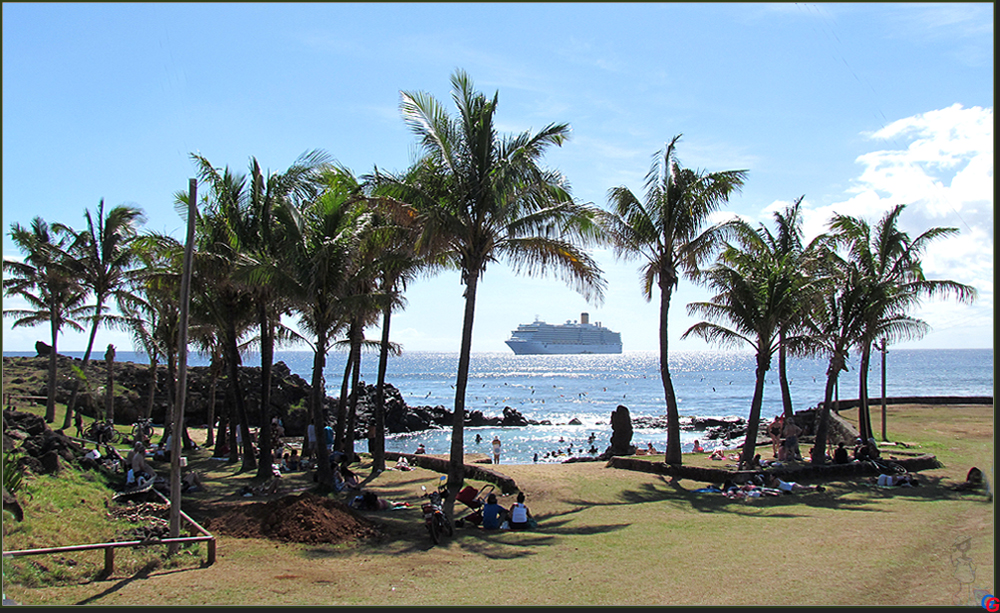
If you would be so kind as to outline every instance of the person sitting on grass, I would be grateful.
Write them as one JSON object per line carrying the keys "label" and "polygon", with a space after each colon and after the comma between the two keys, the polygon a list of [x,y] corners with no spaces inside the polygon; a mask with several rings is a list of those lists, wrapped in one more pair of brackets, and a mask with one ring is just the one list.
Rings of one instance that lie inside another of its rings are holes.
{"label": "person sitting on grass", "polygon": [[511,508],[509,512],[509,519],[508,524],[511,530],[525,530],[529,528],[532,516],[528,508],[524,503],[526,495],[522,492],[518,492],[517,501]]}
{"label": "person sitting on grass", "polygon": [[845,446],[843,441],[841,441],[836,449],[834,453],[834,463],[839,464],[846,464],[850,462],[849,454]]}
{"label": "person sitting on grass", "polygon": [[871,459],[868,445],[865,444],[861,438],[857,438],[853,452],[854,459],[858,461],[865,461]]}
{"label": "person sitting on grass", "polygon": [[695,439],[693,443],[693,452],[698,453],[703,453],[704,449],[701,445],[699,441],[700,440]]}
{"label": "person sitting on grass", "polygon": [[492,493],[488,495],[487,500],[481,509],[482,517],[482,526],[484,529],[493,530],[499,529],[506,517],[507,510],[498,504],[496,495]]}
{"label": "person sitting on grass", "polygon": [[335,488],[339,491],[347,489],[357,490],[361,488],[357,475],[350,470],[348,461],[344,460],[340,465],[333,466],[333,476]]}

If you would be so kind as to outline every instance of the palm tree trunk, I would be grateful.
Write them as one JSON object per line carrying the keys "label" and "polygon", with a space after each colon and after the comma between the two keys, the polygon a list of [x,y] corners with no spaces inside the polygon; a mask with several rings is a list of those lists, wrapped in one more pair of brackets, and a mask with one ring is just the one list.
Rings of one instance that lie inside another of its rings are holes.
{"label": "palm tree trunk", "polygon": [[[96,336],[97,329],[100,322],[100,318],[95,318],[91,328],[87,347],[81,363],[82,381],[79,376],[76,380],[67,408],[63,426],[63,429],[68,429],[72,421],[74,409],[79,393],[80,388],[82,383],[87,381],[87,373],[89,362]],[[102,306],[101,302],[98,302],[96,312],[100,313]]]}
{"label": "palm tree trunk", "polygon": [[779,362],[779,382],[782,398],[783,410],[786,420],[793,418],[793,406],[787,374],[787,353],[784,341],[784,333],[780,333],[779,344],[779,352],[778,356]]}
{"label": "palm tree trunk", "polygon": [[[352,350],[355,354],[353,362],[351,388],[349,400],[348,412],[343,449],[348,462],[351,462],[354,458],[354,454],[356,414],[357,401],[359,392],[360,371],[361,357],[361,344],[363,340],[362,334],[357,334],[357,338],[352,341]],[[360,332],[360,321],[358,328]]]}
{"label": "palm tree trunk", "polygon": [[[349,387],[350,375],[354,360],[353,341],[351,341],[351,348],[349,349],[342,379],[341,390],[339,395],[337,404],[336,421],[334,428],[334,448],[343,452],[344,446],[344,433],[346,428],[347,414],[347,404],[349,392]],[[353,339],[353,322],[348,334],[348,339]]]}
{"label": "palm tree trunk", "polygon": [[323,372],[326,360],[326,335],[323,333],[318,335],[314,357],[312,380],[312,400],[311,405],[312,421],[316,434],[315,449],[311,450],[315,453],[317,465],[317,478],[319,483],[323,485],[330,485],[332,481],[332,475],[329,463],[329,454],[323,439],[326,422],[323,410],[323,402],[325,394],[323,383]]}
{"label": "palm tree trunk", "polygon": [[665,462],[669,464],[682,464],[682,453],[680,436],[679,412],[669,369],[668,330],[668,315],[672,292],[670,285],[661,285],[660,318],[659,324],[660,356],[660,371],[667,409],[667,437],[665,455]]}
{"label": "palm tree trunk", "polygon": [[859,427],[863,440],[867,442],[869,438],[872,438],[872,431],[869,407],[868,388],[868,371],[870,364],[870,344],[866,344],[863,348],[859,370],[859,411],[858,415]]}
{"label": "palm tree trunk", "polygon": [[158,365],[156,357],[151,355],[150,358],[149,381],[149,393],[146,406],[142,416],[148,419],[152,414],[152,410],[154,405],[156,389]]}
{"label": "palm tree trunk", "polygon": [[385,395],[385,380],[389,350],[391,306],[386,306],[383,311],[383,321],[374,413],[374,436],[370,441],[370,450],[373,460],[372,470],[375,475],[385,470],[385,409],[384,405]]}
{"label": "palm tree trunk", "polygon": [[270,403],[271,381],[271,373],[273,358],[274,335],[272,326],[263,299],[258,310],[261,339],[261,398],[259,419],[260,423],[258,478],[263,479],[271,478],[273,474],[273,462],[271,434],[271,410]]}
{"label": "palm tree trunk", "polygon": [[240,451],[236,434],[239,424],[235,414],[235,406],[236,402],[235,397],[236,392],[231,375],[228,376],[229,384],[227,387],[227,405],[226,410],[227,414],[226,433],[225,439],[220,438],[220,440],[226,440],[229,451],[228,464],[236,464],[239,460]]}
{"label": "palm tree trunk", "polygon": [[229,403],[227,400],[223,405],[223,409],[219,416],[219,423],[215,442],[216,448],[213,455],[220,458],[224,457],[223,454],[224,448],[228,439]]}
{"label": "palm tree trunk", "polygon": [[[762,353],[758,353],[757,360],[755,387],[751,405],[743,451],[741,457],[741,464],[748,465],[753,458],[755,453],[760,421],[760,416],[766,373],[769,368],[768,357]],[[762,342],[760,346],[767,347]]]}
{"label": "palm tree trunk", "polygon": [[812,455],[812,460],[825,458],[829,428],[830,416],[833,405],[833,398],[840,372],[843,370],[844,358],[839,353],[832,356],[828,368],[823,407],[818,419],[814,444],[817,451]]}
{"label": "palm tree trunk", "polygon": [[212,447],[215,443],[214,431],[215,423],[215,415],[216,401],[218,382],[218,357],[213,349],[212,361],[209,368],[210,381],[209,390],[209,397],[207,421],[208,425],[206,437],[206,447]]}
{"label": "palm tree trunk", "polygon": [[234,402],[237,423],[233,425],[240,428],[243,447],[243,454],[241,472],[254,470],[257,464],[250,435],[247,413],[239,378],[240,357],[236,337],[235,321],[231,319],[227,323],[226,338],[230,376],[234,395]]}
{"label": "palm tree trunk", "polygon": [[114,349],[113,345],[109,345],[108,350],[105,356],[106,360],[107,382],[105,393],[105,403],[106,407],[105,411],[106,419],[113,424],[114,422],[114,392],[113,388],[114,384]]}
{"label": "palm tree trunk", "polygon": [[456,384],[456,393],[449,461],[447,486],[449,493],[445,506],[447,517],[452,518],[457,494],[462,488],[464,481],[464,436],[465,400],[471,356],[471,348],[477,288],[480,272],[478,267],[466,272],[465,310],[463,320],[463,328]]}

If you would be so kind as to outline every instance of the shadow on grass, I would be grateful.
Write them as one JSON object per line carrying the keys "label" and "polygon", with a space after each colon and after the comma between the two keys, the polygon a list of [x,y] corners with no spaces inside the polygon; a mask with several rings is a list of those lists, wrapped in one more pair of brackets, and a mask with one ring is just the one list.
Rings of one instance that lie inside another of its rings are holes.
{"label": "shadow on grass", "polygon": [[[952,490],[942,477],[921,475],[917,476],[921,485],[914,487],[879,487],[867,478],[850,481],[834,481],[822,484],[825,491],[802,492],[777,496],[765,495],[754,498],[729,498],[718,492],[702,492],[684,487],[679,480],[664,476],[654,482],[643,484],[640,488],[623,491],[619,500],[600,504],[605,506],[665,503],[679,510],[689,510],[702,513],[724,513],[766,517],[800,517],[808,514],[795,512],[795,508],[802,507],[879,513],[885,511],[876,505],[883,499],[904,497],[916,501],[936,502],[944,500],[979,500],[986,504],[990,504],[985,491],[961,492]],[[596,504],[579,499],[564,500],[570,506],[587,507]],[[784,512],[761,514],[760,510],[780,508]]]}
{"label": "shadow on grass", "polygon": [[146,579],[161,565],[157,562],[150,562],[143,567],[131,576],[115,583],[102,591],[76,603],[79,605],[88,605],[100,600],[105,597],[121,590],[137,580]]}

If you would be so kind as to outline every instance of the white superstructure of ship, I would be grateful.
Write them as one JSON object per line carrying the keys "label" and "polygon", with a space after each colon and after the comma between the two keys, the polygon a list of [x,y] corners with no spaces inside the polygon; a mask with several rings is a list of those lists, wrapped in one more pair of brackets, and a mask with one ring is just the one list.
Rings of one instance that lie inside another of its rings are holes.
{"label": "white superstructure of ship", "polygon": [[602,326],[600,322],[589,323],[589,313],[581,313],[580,321],[568,321],[564,324],[549,324],[537,319],[531,324],[520,324],[505,343],[518,355],[561,354],[619,354],[623,351],[620,333],[612,331]]}

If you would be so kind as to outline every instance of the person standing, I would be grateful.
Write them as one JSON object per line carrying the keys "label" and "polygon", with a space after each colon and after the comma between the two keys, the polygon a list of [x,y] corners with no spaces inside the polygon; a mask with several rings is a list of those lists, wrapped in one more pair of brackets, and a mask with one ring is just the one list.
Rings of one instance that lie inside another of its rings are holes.
{"label": "person standing", "polygon": [[493,464],[500,464],[501,446],[501,442],[498,436],[495,436],[492,442],[493,452]]}
{"label": "person standing", "polygon": [[783,423],[783,415],[778,414],[770,424],[768,428],[768,433],[772,441],[773,453],[774,458],[778,458],[779,448],[781,444],[781,437],[784,424]]}
{"label": "person standing", "polygon": [[787,418],[785,422],[782,433],[785,438],[785,442],[792,457],[791,459],[801,460],[801,454],[799,448],[799,437],[803,431],[795,422],[793,418]]}
{"label": "person standing", "polygon": [[316,445],[316,433],[314,424],[310,422],[307,427],[307,431],[306,444],[303,450],[303,458],[311,457],[313,454],[317,452]]}
{"label": "person standing", "polygon": [[325,442],[328,452],[332,452],[335,440],[334,431],[330,425],[325,425],[324,430]]}

